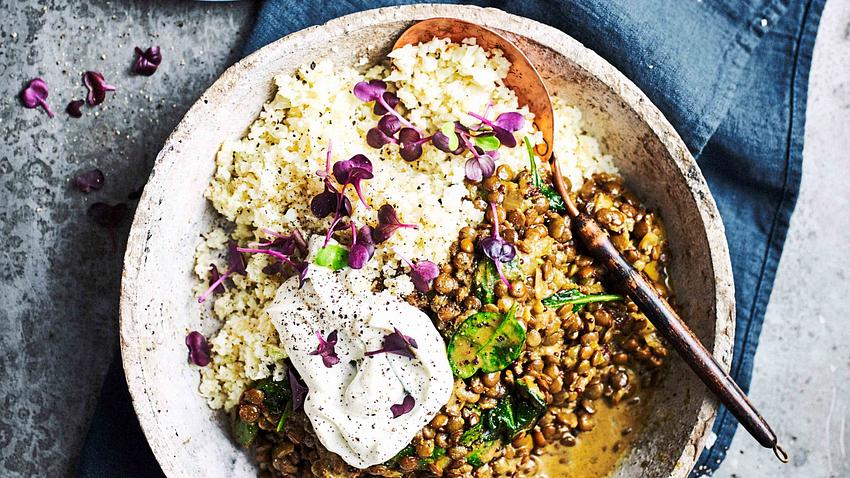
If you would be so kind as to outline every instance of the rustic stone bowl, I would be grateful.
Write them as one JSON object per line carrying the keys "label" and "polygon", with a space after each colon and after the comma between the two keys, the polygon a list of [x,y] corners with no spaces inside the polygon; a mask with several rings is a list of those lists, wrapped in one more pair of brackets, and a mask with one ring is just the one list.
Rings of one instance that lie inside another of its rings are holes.
{"label": "rustic stone bowl", "polygon": [[[699,169],[675,130],[637,87],[604,60],[562,32],[536,22],[496,10],[465,6],[418,5],[387,8],[350,15],[290,35],[264,48],[228,69],[186,114],[161,151],[139,204],[127,247],[121,297],[121,343],[125,373],[140,423],[162,468],[167,476],[257,476],[252,459],[231,442],[221,414],[211,411],[196,392],[200,377],[188,364],[184,337],[190,329],[211,333],[219,326],[196,301],[192,289],[196,282],[191,273],[194,252],[202,232],[208,231],[214,214],[202,195],[214,169],[214,156],[223,140],[240,137],[272,94],[273,74],[291,71],[305,61],[329,58],[339,64],[353,64],[363,54],[376,61],[385,55],[401,31],[417,20],[438,16],[459,17],[502,31],[525,51],[554,90],[582,108],[590,130],[616,158],[629,186],[660,211],[669,232],[672,260],[671,274],[680,313],[724,367],[729,367],[734,324],[733,289],[729,257],[719,214]],[[655,396],[649,425],[614,477],[685,477],[704,445],[718,406],[682,361],[674,358],[668,376]]]}

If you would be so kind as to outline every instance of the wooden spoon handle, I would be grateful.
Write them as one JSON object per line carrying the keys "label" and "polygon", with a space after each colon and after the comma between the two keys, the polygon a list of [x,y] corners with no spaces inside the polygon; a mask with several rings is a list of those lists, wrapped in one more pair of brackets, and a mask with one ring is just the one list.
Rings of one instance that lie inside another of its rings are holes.
{"label": "wooden spoon handle", "polygon": [[780,456],[781,449],[777,445],[776,435],[751,403],[745,394],[735,382],[721,367],[711,354],[653,286],[618,251],[608,236],[592,218],[585,213],[579,213],[573,220],[577,230],[585,245],[593,256],[604,263],[608,271],[615,277],[615,281],[625,287],[628,295],[653,324],[661,335],[672,345],[707,386],[735,416],[762,446],[773,449]]}

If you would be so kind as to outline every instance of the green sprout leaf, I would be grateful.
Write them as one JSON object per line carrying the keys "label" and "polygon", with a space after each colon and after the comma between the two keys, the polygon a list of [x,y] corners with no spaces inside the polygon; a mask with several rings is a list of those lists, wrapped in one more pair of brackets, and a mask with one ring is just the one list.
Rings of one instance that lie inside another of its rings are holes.
{"label": "green sprout leaf", "polygon": [[441,132],[446,135],[449,141],[448,146],[450,150],[455,151],[459,146],[459,139],[456,133],[455,129],[455,125],[452,123],[445,123],[441,128]]}
{"label": "green sprout leaf", "polygon": [[551,211],[562,213],[566,212],[566,206],[560,194],[551,186],[544,184],[540,176],[532,146],[528,137],[526,135],[524,142],[529,156],[530,164],[530,170],[532,177],[532,183],[549,202]]}
{"label": "green sprout leaf", "polygon": [[347,266],[348,264],[348,250],[343,246],[335,244],[330,244],[318,250],[314,262],[317,265],[329,268],[335,271]]}
{"label": "green sprout leaf", "polygon": [[485,152],[493,151],[498,150],[501,144],[499,140],[496,136],[490,134],[473,137],[473,140],[477,146],[481,148]]}
{"label": "green sprout leaf", "polygon": [[577,312],[586,304],[596,302],[605,302],[622,301],[623,297],[616,294],[602,294],[592,295],[581,293],[577,287],[573,289],[563,290],[549,297],[542,300],[543,305],[555,308],[560,307],[566,304],[574,304],[573,308],[573,312]]}

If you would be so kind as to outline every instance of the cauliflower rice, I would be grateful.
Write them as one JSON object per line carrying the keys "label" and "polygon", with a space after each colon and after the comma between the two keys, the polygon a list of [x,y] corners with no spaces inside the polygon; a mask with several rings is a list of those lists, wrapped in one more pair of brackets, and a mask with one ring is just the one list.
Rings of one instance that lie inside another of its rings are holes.
{"label": "cauliflower rice", "polygon": [[[354,211],[352,217],[358,224],[376,224],[376,209],[386,202],[394,206],[403,222],[419,224],[419,230],[401,230],[381,246],[363,269],[347,271],[349,286],[356,291],[371,290],[376,284],[404,297],[414,289],[394,250],[407,258],[442,263],[447,259],[449,247],[461,228],[482,222],[483,212],[475,208],[464,180],[464,161],[425,144],[420,159],[407,163],[398,154],[398,146],[390,144],[377,151],[366,144],[366,132],[377,120],[370,107],[352,95],[353,85],[365,79],[383,79],[398,96],[408,119],[424,131],[433,132],[446,122],[474,123],[466,112],[483,112],[492,101],[491,116],[508,111],[520,111],[528,121],[517,137],[529,136],[534,145],[543,139],[532,127],[533,115],[524,107],[520,109],[514,92],[502,84],[510,65],[497,49],[487,52],[470,40],[458,45],[436,38],[430,42],[392,51],[389,64],[373,66],[364,73],[327,62],[305,64],[294,73],[275,76],[277,91],[241,140],[225,141],[216,157],[216,168],[206,196],[228,224],[208,232],[197,249],[194,270],[201,282],[196,289],[200,292],[208,286],[210,264],[225,269],[224,253],[229,238],[244,243],[267,239],[261,229],[284,232],[297,228],[308,234],[325,233],[332,218],[317,219],[309,210],[310,199],[324,189],[316,171],[323,170],[329,146],[335,162],[363,152],[374,162],[374,178],[363,183],[363,193],[372,208],[366,209],[349,189]],[[211,300],[213,313],[222,327],[210,340],[213,361],[201,371],[200,392],[212,408],[230,410],[251,382],[270,376],[284,358],[274,326],[263,311],[280,286],[280,279],[262,272],[274,259],[264,254],[247,255],[247,275],[233,276],[233,286]],[[583,131],[581,110],[554,95],[555,151],[565,175],[576,185],[597,172],[616,172],[611,156],[602,154],[597,140]],[[512,149],[502,148],[497,164],[507,164],[517,172],[528,167],[528,157],[522,145]]]}

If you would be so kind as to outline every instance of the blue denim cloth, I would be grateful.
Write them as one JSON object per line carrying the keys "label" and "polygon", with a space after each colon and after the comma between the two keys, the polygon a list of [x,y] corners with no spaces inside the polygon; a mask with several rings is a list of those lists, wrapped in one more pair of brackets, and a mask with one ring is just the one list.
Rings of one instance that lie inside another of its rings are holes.
{"label": "blue denim cloth", "polygon": [[[808,75],[818,22],[826,0],[675,0],[567,1],[517,0],[509,1],[438,2],[491,6],[557,27],[600,54],[637,84],[666,115],[698,160],[724,220],[736,287],[737,327],[731,374],[746,392],[749,387],[754,356],[773,281],[800,184]],[[77,470],[80,477],[154,476],[160,473],[135,420],[119,365],[113,364]],[[409,1],[266,0],[260,11],[256,25],[246,45],[247,54],[287,34],[350,13],[382,6],[413,3]],[[722,408],[714,427],[717,442],[701,456],[693,475],[709,473],[722,463],[738,422]]]}

